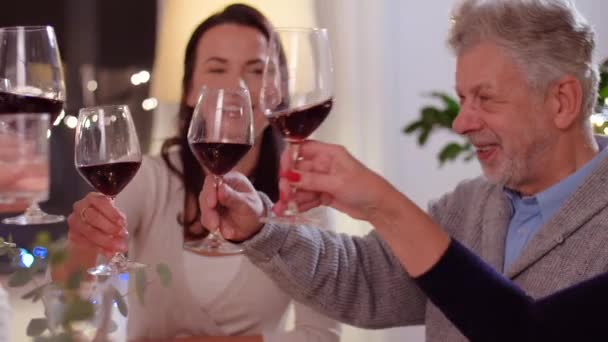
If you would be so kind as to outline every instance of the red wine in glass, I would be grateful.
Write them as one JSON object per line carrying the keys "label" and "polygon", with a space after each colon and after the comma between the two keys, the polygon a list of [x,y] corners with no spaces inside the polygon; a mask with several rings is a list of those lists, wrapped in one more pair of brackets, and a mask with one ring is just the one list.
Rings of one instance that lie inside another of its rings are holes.
{"label": "red wine in glass", "polygon": [[[127,105],[115,105],[86,108],[80,109],[75,138],[75,166],[83,178],[98,191],[112,199],[123,190],[136,174],[141,164],[142,156],[133,120]],[[121,253],[116,253],[107,263],[103,263],[88,270],[89,274],[97,276],[110,276],[131,271],[146,266],[129,260]]]}
{"label": "red wine in glass", "polygon": [[[260,90],[260,106],[271,125],[277,129],[287,141],[291,159],[289,168],[296,168],[296,164],[299,159],[299,143],[309,137],[324,121],[333,107],[333,85],[332,80],[333,70],[327,30],[316,28],[277,28],[270,40],[262,77],[262,86]],[[299,215],[296,201],[288,201],[286,211],[280,216],[261,219],[265,222],[292,224],[317,224],[313,220]],[[294,186],[292,193],[297,192]]]}
{"label": "red wine in glass", "polygon": [[199,142],[190,144],[192,150],[199,162],[207,168],[212,174],[219,176],[223,175],[235,167],[244,155],[250,150],[251,146],[250,144],[236,143]]}
{"label": "red wine in glass", "polygon": [[[44,116],[52,124],[62,111],[65,95],[65,88],[63,72],[63,65],[54,30],[51,26],[17,26],[0,28],[0,121],[15,121],[24,120],[14,117],[27,115],[33,124],[34,120],[30,115],[37,115]],[[50,215],[40,209],[38,202],[46,197],[28,199],[31,203],[23,214],[13,217],[3,219],[2,223],[22,225],[45,224],[60,222],[66,219],[61,215]],[[37,142],[37,156],[49,160],[47,130],[40,137],[28,139],[30,143]]]}
{"label": "red wine in glass", "polygon": [[[235,167],[251,148],[254,141],[252,107],[249,92],[245,85],[242,83],[234,88],[217,88],[206,86],[201,89],[199,99],[193,114],[188,133],[188,141],[191,150],[209,177],[213,178],[217,190],[222,183],[222,176]],[[200,254],[209,255],[226,255],[243,253],[242,247],[228,242],[221,236],[220,227],[209,227],[209,234],[202,239],[184,240],[184,248],[189,251]],[[222,215],[223,209],[220,204],[216,211]],[[219,223],[221,227],[221,218]]]}
{"label": "red wine in glass", "polygon": [[26,95],[22,95],[4,91],[0,91],[0,115],[7,114],[13,114],[26,113],[30,114],[37,113],[49,113],[51,117],[49,122],[53,123],[59,115],[63,109],[64,103],[62,100],[51,99],[49,98]]}
{"label": "red wine in glass", "polygon": [[287,139],[297,141],[303,140],[307,138],[318,128],[328,115],[332,108],[333,104],[333,97],[321,103],[309,106],[274,112],[268,119],[271,124]]}
{"label": "red wine in glass", "polygon": [[113,163],[109,163],[93,165],[81,166],[77,168],[79,172],[88,182],[92,186],[98,191],[112,198],[119,194],[135,175],[141,164],[141,162],[117,162]]}

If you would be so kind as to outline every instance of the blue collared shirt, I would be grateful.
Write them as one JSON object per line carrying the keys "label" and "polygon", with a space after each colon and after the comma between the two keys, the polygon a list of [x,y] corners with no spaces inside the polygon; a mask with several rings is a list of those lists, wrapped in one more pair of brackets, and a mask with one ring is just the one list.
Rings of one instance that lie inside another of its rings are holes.
{"label": "blue collared shirt", "polygon": [[608,155],[608,148],[606,148],[606,141],[599,140],[601,151],[591,160],[578,170],[561,181],[540,193],[533,196],[522,197],[515,192],[505,188],[505,193],[510,202],[512,215],[509,224],[505,244],[505,252],[503,269],[506,270],[516,259],[528,242],[533,236],[557,211],[560,207],[572,194],[583,181],[596,167],[600,161]]}

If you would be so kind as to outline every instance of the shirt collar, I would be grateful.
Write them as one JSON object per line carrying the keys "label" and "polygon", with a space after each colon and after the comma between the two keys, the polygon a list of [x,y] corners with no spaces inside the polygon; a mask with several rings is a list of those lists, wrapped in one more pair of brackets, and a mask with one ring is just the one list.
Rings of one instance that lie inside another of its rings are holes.
{"label": "shirt collar", "polygon": [[[608,156],[608,138],[602,137],[595,137],[601,151],[597,155],[576,171],[562,180],[542,192],[530,197],[523,198],[526,199],[535,199],[540,209],[543,224],[549,220],[561,206],[574,192],[583,181],[589,176],[599,163],[602,160]],[[521,204],[522,197],[516,192],[510,189],[504,188],[504,192],[510,201],[513,210],[516,208],[518,203]]]}

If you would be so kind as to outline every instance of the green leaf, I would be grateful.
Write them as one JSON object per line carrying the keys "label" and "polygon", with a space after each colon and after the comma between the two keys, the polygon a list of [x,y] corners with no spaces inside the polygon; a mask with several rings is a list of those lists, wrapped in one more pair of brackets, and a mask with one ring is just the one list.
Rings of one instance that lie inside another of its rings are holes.
{"label": "green leaf", "polygon": [[40,271],[44,270],[46,264],[44,260],[40,258],[36,257],[34,260],[33,264],[30,267],[31,272],[35,274],[36,273]]}
{"label": "green leaf", "polygon": [[422,121],[427,125],[432,125],[436,123],[437,123],[438,119],[439,110],[437,108],[431,107],[424,107],[421,112],[422,116]]}
{"label": "green leaf", "polygon": [[462,149],[461,145],[457,143],[451,143],[447,145],[446,145],[440,152],[438,157],[440,161],[440,164],[443,165],[446,161],[451,160],[453,160],[461,153]]}
{"label": "green leaf", "polygon": [[64,249],[61,249],[57,250],[51,251],[49,259],[50,265],[55,266],[61,264],[67,259],[67,254],[65,250]]}
{"label": "green leaf", "polygon": [[170,269],[168,265],[164,263],[160,263],[156,265],[156,270],[160,279],[162,285],[166,288],[170,286],[172,281],[172,275]]}
{"label": "green leaf", "polygon": [[29,323],[26,330],[27,336],[31,337],[40,336],[47,328],[48,330],[48,323],[46,318],[35,318],[37,319],[32,319]]}
{"label": "green leaf", "polygon": [[63,323],[68,324],[75,321],[83,321],[88,320],[92,318],[94,314],[94,308],[92,303],[78,298],[72,301],[67,301],[65,311],[63,317]]}
{"label": "green leaf", "polygon": [[145,270],[142,268],[136,270],[135,275],[136,279],[135,280],[136,292],[141,305],[144,305],[144,298],[145,288],[147,284],[147,279]]}
{"label": "green leaf", "polygon": [[604,99],[607,98],[608,98],[608,86],[606,86],[600,90],[599,93],[600,98]]}
{"label": "green leaf", "polygon": [[3,255],[9,254],[11,252],[18,251],[18,248],[17,248],[15,243],[10,242],[6,242],[5,240],[0,238],[0,256]]}
{"label": "green leaf", "polygon": [[446,111],[452,113],[456,113],[460,110],[460,106],[458,102],[455,99],[448,95],[444,93],[438,92],[434,92],[430,94],[432,95],[430,96],[441,99],[443,103],[445,106]]}
{"label": "green leaf", "polygon": [[446,111],[442,111],[437,113],[437,123],[441,126],[446,128],[451,129],[453,122],[454,118]]}
{"label": "green leaf", "polygon": [[69,277],[66,284],[66,289],[71,290],[75,290],[79,289],[84,275],[82,271],[81,270],[77,270],[77,271],[72,272]]}
{"label": "green leaf", "polygon": [[45,287],[49,284],[44,284],[40,286],[39,286],[28,292],[21,297],[24,300],[32,299],[33,302],[35,302],[41,298],[43,294]]}
{"label": "green leaf", "polygon": [[424,122],[420,121],[416,121],[406,126],[403,130],[403,132],[407,134],[411,134],[412,133],[421,127],[425,126],[424,125]]}
{"label": "green leaf", "polygon": [[25,268],[21,268],[11,275],[9,279],[8,284],[10,287],[19,287],[27,284],[32,279],[32,275],[29,270],[30,269]]}
{"label": "green leaf", "polygon": [[20,252],[19,248],[13,247],[8,249],[8,255],[11,260],[13,260],[17,257],[20,256]]}
{"label": "green leaf", "polygon": [[420,145],[424,145],[428,139],[428,137],[430,133],[430,128],[428,128],[423,131],[422,131],[418,137],[418,144]]}
{"label": "green leaf", "polygon": [[34,342],[75,342],[69,334],[64,332],[54,336],[43,336],[35,337]]}
{"label": "green leaf", "polygon": [[39,246],[44,247],[48,249],[51,246],[52,240],[51,234],[47,231],[39,231],[35,236],[34,243],[33,241],[33,246]]}
{"label": "green leaf", "polygon": [[123,296],[119,291],[119,290],[112,286],[111,289],[113,293],[113,298],[116,302],[118,307],[119,312],[123,315],[121,316],[127,317],[128,313],[128,308]]}

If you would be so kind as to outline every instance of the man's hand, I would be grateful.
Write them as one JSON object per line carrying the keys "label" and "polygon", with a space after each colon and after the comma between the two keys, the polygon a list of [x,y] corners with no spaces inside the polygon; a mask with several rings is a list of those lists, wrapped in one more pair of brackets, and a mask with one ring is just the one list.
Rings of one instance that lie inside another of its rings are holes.
{"label": "man's hand", "polygon": [[206,176],[202,191],[199,197],[199,203],[201,210],[201,224],[211,230],[216,230],[220,227],[220,231],[224,238],[235,241],[242,241],[247,239],[256,234],[263,226],[260,221],[260,218],[265,216],[265,209],[262,201],[258,193],[248,179],[243,175],[237,172],[230,172],[222,177],[222,181],[218,189],[212,176]]}
{"label": "man's hand", "polygon": [[[399,193],[387,181],[366,167],[356,159],[343,147],[339,145],[335,145],[309,140],[300,144],[300,158],[292,170],[291,154],[288,150],[284,152],[281,159],[281,179],[280,183],[281,199],[272,210],[280,216],[288,206],[287,202],[291,200],[296,202],[299,210],[304,211],[321,205],[330,206],[356,219],[368,221],[372,220],[388,195]],[[298,188],[296,192],[292,192],[292,187]]]}

